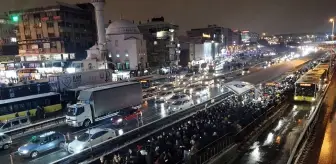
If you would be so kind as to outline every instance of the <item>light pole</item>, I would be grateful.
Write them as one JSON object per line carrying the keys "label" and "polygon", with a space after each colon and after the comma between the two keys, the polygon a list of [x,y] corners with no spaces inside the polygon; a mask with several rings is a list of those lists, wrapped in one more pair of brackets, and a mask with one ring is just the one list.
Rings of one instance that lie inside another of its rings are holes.
{"label": "light pole", "polygon": [[[335,23],[334,18],[330,18],[329,21],[330,22],[332,23],[332,27],[331,40],[332,42],[334,39],[334,27]],[[330,56],[329,69],[329,73],[331,73],[332,61],[332,51],[330,51]]]}

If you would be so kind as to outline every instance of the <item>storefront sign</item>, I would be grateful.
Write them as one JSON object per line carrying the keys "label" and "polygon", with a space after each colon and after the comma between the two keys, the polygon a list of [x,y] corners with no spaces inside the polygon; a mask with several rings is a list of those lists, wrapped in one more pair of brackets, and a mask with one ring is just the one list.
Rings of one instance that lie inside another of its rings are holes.
{"label": "storefront sign", "polygon": [[210,38],[211,36],[208,34],[203,33],[202,36],[202,37],[206,38]]}
{"label": "storefront sign", "polygon": [[53,41],[58,41],[61,39],[57,38],[50,38],[46,39],[42,39],[30,40],[18,41],[19,46],[21,44],[34,44],[43,43],[47,43]]}

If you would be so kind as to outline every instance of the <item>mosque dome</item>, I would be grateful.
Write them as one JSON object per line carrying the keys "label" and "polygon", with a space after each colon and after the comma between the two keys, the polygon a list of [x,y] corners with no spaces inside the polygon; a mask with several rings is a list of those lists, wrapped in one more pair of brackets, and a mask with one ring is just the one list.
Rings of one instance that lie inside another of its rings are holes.
{"label": "mosque dome", "polygon": [[139,34],[140,32],[137,26],[137,25],[130,21],[121,19],[122,20],[118,20],[111,22],[106,30],[106,34],[108,35],[112,35],[129,34]]}

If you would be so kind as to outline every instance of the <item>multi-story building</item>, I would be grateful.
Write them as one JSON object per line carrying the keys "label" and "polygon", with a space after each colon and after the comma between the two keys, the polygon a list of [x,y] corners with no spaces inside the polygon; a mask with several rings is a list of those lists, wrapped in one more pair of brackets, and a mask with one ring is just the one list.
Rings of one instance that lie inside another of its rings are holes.
{"label": "multi-story building", "polygon": [[238,44],[239,40],[239,36],[234,33],[230,28],[226,28],[215,25],[208,25],[208,27],[195,29],[191,29],[190,31],[187,31],[187,36],[192,40],[190,41],[194,43],[195,44],[190,46],[190,52],[191,60],[197,61],[202,59],[203,60],[208,60],[208,59],[212,60],[222,56],[222,51],[228,49],[229,46],[236,44]]}
{"label": "multi-story building", "polygon": [[259,39],[260,38],[258,33],[254,32],[246,31],[241,31],[242,42],[245,43],[257,43]]}
{"label": "multi-story building", "polygon": [[145,23],[139,22],[138,28],[143,35],[147,45],[147,49],[148,61],[150,67],[159,67],[166,66],[177,65],[179,61],[179,54],[180,52],[178,46],[178,42],[176,38],[176,33],[178,32],[179,26],[166,22],[163,17],[159,18],[153,18]]}
{"label": "multi-story building", "polygon": [[10,11],[9,14],[13,21],[17,23],[17,38],[19,49],[19,55],[22,61],[47,60],[61,60],[74,59],[75,57],[84,58],[86,55],[85,50],[93,45],[96,40],[96,28],[95,21],[94,8],[90,3],[73,5],[59,2],[55,5],[45,7],[26,9],[22,10]]}
{"label": "multi-story building", "polygon": [[15,23],[9,19],[10,18],[6,15],[2,15],[1,17],[0,15],[0,55],[17,55],[18,53],[18,48],[16,36],[16,30]]}

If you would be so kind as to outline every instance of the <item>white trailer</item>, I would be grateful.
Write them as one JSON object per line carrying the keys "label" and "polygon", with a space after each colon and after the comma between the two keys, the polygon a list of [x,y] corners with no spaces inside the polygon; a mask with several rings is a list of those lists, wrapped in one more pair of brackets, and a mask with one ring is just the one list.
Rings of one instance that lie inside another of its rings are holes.
{"label": "white trailer", "polygon": [[118,111],[127,108],[132,107],[140,108],[142,101],[142,88],[139,82],[125,82],[111,85],[98,87],[81,91],[76,104],[69,106],[67,111],[66,118],[66,123],[71,126],[76,127],[80,127],[82,126],[87,127],[91,124],[98,121],[111,117],[118,114]]}
{"label": "white trailer", "polygon": [[112,81],[112,70],[96,70],[81,72],[72,73],[68,74],[57,74],[48,76],[48,80],[51,87],[52,91],[57,92],[63,92],[67,89],[71,89],[80,87],[81,86],[88,85],[99,84]]}

